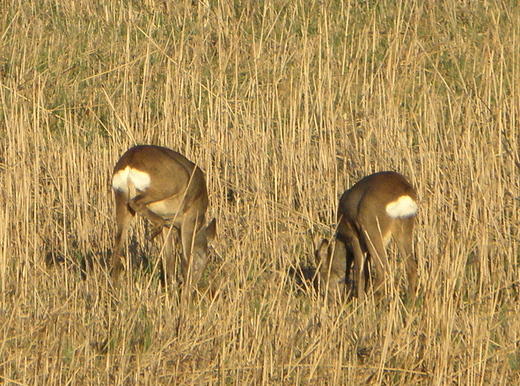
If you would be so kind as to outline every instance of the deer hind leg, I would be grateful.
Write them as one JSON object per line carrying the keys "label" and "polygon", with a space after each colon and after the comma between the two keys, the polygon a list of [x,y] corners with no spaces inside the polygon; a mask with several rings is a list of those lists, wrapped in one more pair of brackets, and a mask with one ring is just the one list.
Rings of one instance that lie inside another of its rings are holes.
{"label": "deer hind leg", "polygon": [[366,282],[367,274],[365,260],[365,254],[361,246],[359,238],[358,239],[357,235],[351,237],[350,243],[354,256],[354,266],[355,278],[357,290],[357,295],[359,302],[363,302],[365,297]]}
{"label": "deer hind leg", "polygon": [[374,292],[378,300],[381,296],[382,292],[386,292],[385,284],[387,276],[390,270],[389,268],[389,264],[385,249],[385,243],[383,239],[383,236],[378,226],[376,225],[375,231],[369,232],[365,229],[363,232],[366,246],[371,259],[374,263],[376,269],[375,274]]}
{"label": "deer hind leg", "polygon": [[401,220],[394,231],[394,238],[397,244],[402,257],[405,261],[407,277],[409,286],[408,289],[408,295],[409,301],[414,302],[417,290],[417,264],[415,256],[413,252],[413,237],[414,217],[410,218],[406,218]]}
{"label": "deer hind leg", "polygon": [[147,205],[157,200],[153,200],[147,199],[142,195],[138,195],[128,201],[128,205],[139,215],[149,220],[154,226],[150,235],[147,239],[151,240],[155,239],[162,231],[166,224],[165,220],[160,216],[149,210]]}
{"label": "deer hind leg", "polygon": [[123,247],[126,241],[128,229],[131,221],[135,215],[135,211],[128,205],[126,197],[124,193],[116,190],[115,192],[116,210],[116,216],[117,230],[111,265],[111,274],[114,280],[117,281],[120,275],[122,268],[122,257]]}

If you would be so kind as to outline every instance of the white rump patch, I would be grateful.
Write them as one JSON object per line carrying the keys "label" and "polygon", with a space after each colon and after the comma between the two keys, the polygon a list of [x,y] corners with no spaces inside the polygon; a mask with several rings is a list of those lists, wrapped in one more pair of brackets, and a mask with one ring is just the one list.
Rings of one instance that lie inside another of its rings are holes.
{"label": "white rump patch", "polygon": [[417,203],[409,196],[400,196],[397,200],[387,204],[386,209],[386,213],[392,218],[404,218],[413,216],[417,213],[418,207]]}
{"label": "white rump patch", "polygon": [[133,184],[136,190],[143,192],[150,186],[151,182],[150,177],[148,173],[133,169],[128,166],[126,168],[117,172],[113,176],[112,181],[112,185],[113,189],[128,194],[129,190],[129,183]]}

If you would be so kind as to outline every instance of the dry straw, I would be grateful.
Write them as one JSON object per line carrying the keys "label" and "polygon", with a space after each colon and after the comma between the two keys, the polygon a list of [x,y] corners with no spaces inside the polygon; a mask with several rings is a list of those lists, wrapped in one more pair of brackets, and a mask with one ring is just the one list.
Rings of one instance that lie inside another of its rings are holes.
{"label": "dry straw", "polygon": [[[5,384],[31,385],[168,384],[270,385],[274,384],[509,385],[516,381],[520,369],[519,334],[519,164],[520,64],[518,60],[520,9],[514,2],[405,1],[247,1],[107,2],[46,0],[42,1],[3,1],[0,19],[0,377]],[[110,173],[119,156],[130,146],[143,143],[164,145],[183,153],[206,172],[211,203],[208,215],[219,219],[219,234],[200,294],[191,304],[179,306],[176,293],[164,291],[153,268],[161,249],[160,242],[146,243],[147,224],[138,220],[131,233],[132,266],[118,289],[111,286],[104,263],[110,257],[115,229]],[[419,298],[414,308],[402,304],[406,284],[402,261],[391,251],[395,292],[385,306],[325,303],[310,287],[299,287],[289,272],[301,266],[314,268],[313,251],[318,241],[333,234],[339,194],[366,174],[391,169],[406,175],[420,194],[420,210],[414,239],[420,274]]]}

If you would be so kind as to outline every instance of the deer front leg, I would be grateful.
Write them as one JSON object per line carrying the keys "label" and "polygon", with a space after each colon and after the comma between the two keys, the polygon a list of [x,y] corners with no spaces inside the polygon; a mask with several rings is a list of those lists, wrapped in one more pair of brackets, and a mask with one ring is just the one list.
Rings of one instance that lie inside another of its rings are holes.
{"label": "deer front leg", "polygon": [[164,227],[162,231],[164,243],[163,258],[163,268],[164,282],[165,286],[169,286],[173,287],[176,283],[175,273],[176,241],[178,238],[178,230],[172,227]]}
{"label": "deer front leg", "polygon": [[346,292],[347,251],[345,243],[337,237],[330,259],[324,267],[326,271],[324,277],[328,277],[328,286],[329,294],[333,296],[339,296],[339,300],[342,300]]}
{"label": "deer front leg", "polygon": [[202,276],[207,263],[207,237],[206,228],[201,227],[204,222],[204,218],[191,218],[188,216],[183,221],[180,234],[183,251],[183,255],[181,260],[182,272],[185,287],[191,290],[196,288]]}

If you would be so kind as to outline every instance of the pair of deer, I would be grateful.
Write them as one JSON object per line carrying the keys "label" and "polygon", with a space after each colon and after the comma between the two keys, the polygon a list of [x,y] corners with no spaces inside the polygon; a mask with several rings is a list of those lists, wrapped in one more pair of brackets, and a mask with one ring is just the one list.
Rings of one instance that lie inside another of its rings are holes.
{"label": "pair of deer", "polygon": [[[181,269],[184,285],[197,285],[206,267],[208,243],[215,235],[216,223],[214,218],[207,227],[205,217],[208,204],[208,195],[203,173],[196,165],[177,152],[163,147],[145,145],[133,147],[124,154],[115,166],[112,181],[116,203],[117,232],[114,254],[112,261],[112,277],[117,281],[122,267],[122,253],[128,227],[135,214],[145,217],[154,225],[150,239],[154,238],[162,232],[165,239],[165,275],[171,275],[174,271],[174,253],[172,227],[179,231],[182,248]],[[339,205],[338,216],[339,221],[334,251],[327,240],[323,240],[316,254],[321,261],[319,270],[321,282],[332,293],[344,293],[350,269],[353,262],[357,285],[357,294],[360,301],[364,300],[368,276],[368,263],[371,258],[376,268],[374,288],[379,292],[384,289],[385,277],[389,271],[389,265],[385,250],[390,238],[394,238],[402,255],[406,258],[406,268],[409,284],[409,299],[414,300],[417,286],[417,266],[412,251],[414,220],[418,209],[415,191],[403,176],[394,172],[380,172],[365,177],[342,195]]]}

